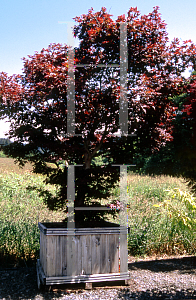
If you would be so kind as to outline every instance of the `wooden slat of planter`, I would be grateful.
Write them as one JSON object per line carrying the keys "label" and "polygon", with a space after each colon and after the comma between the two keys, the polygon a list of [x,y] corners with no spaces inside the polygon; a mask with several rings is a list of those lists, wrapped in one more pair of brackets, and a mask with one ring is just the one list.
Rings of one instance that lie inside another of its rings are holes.
{"label": "wooden slat of planter", "polygon": [[40,231],[40,262],[44,271],[45,275],[47,271],[46,265],[46,261],[47,249],[47,238],[44,234],[44,233]]}
{"label": "wooden slat of planter", "polygon": [[40,230],[40,252],[39,250],[40,255],[40,259],[38,260],[40,260],[43,267],[44,268],[43,252],[44,239],[43,234]]}
{"label": "wooden slat of planter", "polygon": [[48,236],[47,241],[47,269],[46,276],[56,276],[56,243],[57,237],[55,236]]}
{"label": "wooden slat of planter", "polygon": [[[55,275],[58,276],[62,276],[62,245],[63,237],[61,236],[57,236],[56,239],[56,254],[54,253],[55,258],[56,262],[55,267]],[[54,250],[55,252],[55,249]]]}
{"label": "wooden slat of planter", "polygon": [[82,237],[80,236],[76,236],[76,257],[77,263],[76,261],[77,270],[77,274],[82,274],[82,250],[81,252],[82,246]]}
{"label": "wooden slat of planter", "polygon": [[109,235],[101,235],[101,239],[100,241],[101,247],[100,252],[101,252],[100,269],[100,273],[104,274],[105,273],[109,273],[109,250],[108,246],[109,247],[108,243]]}
{"label": "wooden slat of planter", "polygon": [[80,236],[81,240],[82,248],[82,269],[83,273],[88,275],[92,274],[92,237],[89,235],[83,235],[85,236]]}
{"label": "wooden slat of planter", "polygon": [[47,238],[45,235],[43,235],[44,239],[44,244],[42,245],[45,245],[41,248],[43,248],[43,255],[44,267],[44,271],[46,275],[47,273],[47,241],[48,243]]}
{"label": "wooden slat of planter", "polygon": [[92,263],[92,274],[99,274],[100,272],[100,247],[101,249],[100,244],[100,235],[96,234],[97,235],[92,235],[91,243]]}
{"label": "wooden slat of planter", "polygon": [[77,243],[76,238],[72,235],[68,236],[67,237],[67,276],[76,276],[77,274],[77,252],[76,254],[77,248]]}
{"label": "wooden slat of planter", "polygon": [[114,235],[109,235],[109,250],[110,248],[109,255],[110,269],[110,273],[115,273],[119,271],[119,235],[113,234]]}
{"label": "wooden slat of planter", "polygon": [[62,249],[62,275],[65,276],[67,275],[67,236],[60,236],[62,243],[61,245]]}
{"label": "wooden slat of planter", "polygon": [[120,234],[120,271],[121,273],[126,272],[128,272],[128,258],[127,241],[127,235],[123,234]]}

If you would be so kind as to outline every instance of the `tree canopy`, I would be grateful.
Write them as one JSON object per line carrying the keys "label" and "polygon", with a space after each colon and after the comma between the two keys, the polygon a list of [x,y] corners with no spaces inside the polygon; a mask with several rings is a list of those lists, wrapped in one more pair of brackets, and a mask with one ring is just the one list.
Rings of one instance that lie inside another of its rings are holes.
{"label": "tree canopy", "polygon": [[[22,75],[8,76],[5,72],[0,73],[0,86],[1,114],[2,118],[8,116],[11,122],[9,137],[15,140],[6,150],[8,154],[17,159],[22,164],[29,159],[33,163],[35,172],[46,174],[49,182],[62,185],[58,199],[48,198],[48,204],[52,209],[58,204],[65,205],[67,197],[67,169],[60,166],[62,161],[71,164],[83,164],[84,167],[76,167],[76,195],[75,206],[82,206],[92,204],[92,200],[110,196],[110,189],[119,177],[119,171],[112,164],[131,164],[134,152],[138,150],[141,154],[145,151],[150,152],[172,139],[172,121],[175,115],[175,109],[171,98],[182,93],[184,89],[184,80],[183,73],[188,66],[195,69],[196,47],[190,40],[182,43],[176,38],[170,44],[166,28],[166,24],[161,18],[158,7],[154,7],[153,11],[147,15],[141,15],[137,8],[130,8],[127,15],[119,16],[115,22],[105,8],[95,13],[91,7],[88,13],[74,19],[78,24],[74,26],[73,33],[80,41],[79,46],[72,49],[69,45],[51,44],[46,48],[24,59],[24,66]],[[121,99],[122,74],[126,73],[125,79],[127,88],[126,94],[127,110],[128,136],[120,134],[119,108]],[[74,86],[75,94],[75,135],[68,135],[69,85]],[[120,59],[121,44],[120,37],[120,30],[122,23],[126,24],[127,32],[127,70],[123,73],[121,68]],[[107,163],[104,168],[92,165],[93,159],[97,156],[105,157]],[[82,216],[91,219],[97,216],[87,213]],[[52,162],[56,164],[56,168],[50,167],[46,162]],[[70,61],[75,63],[74,70]]]}

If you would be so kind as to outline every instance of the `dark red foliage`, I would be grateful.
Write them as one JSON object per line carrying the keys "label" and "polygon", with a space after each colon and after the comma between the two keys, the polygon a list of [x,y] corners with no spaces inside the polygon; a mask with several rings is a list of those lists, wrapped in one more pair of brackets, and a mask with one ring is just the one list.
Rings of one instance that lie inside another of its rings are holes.
{"label": "dark red foliage", "polygon": [[[147,149],[153,150],[172,138],[172,120],[176,111],[171,101],[172,96],[182,94],[184,84],[183,71],[189,66],[195,67],[196,47],[191,41],[186,41],[181,45],[177,38],[170,45],[165,23],[162,19],[157,6],[149,15],[141,15],[137,8],[130,8],[127,16],[119,16],[115,22],[103,7],[98,13],[90,9],[88,13],[73,19],[79,24],[74,27],[74,35],[81,41],[75,52],[75,132],[82,136],[67,136],[67,92],[68,80],[74,81],[68,75],[68,45],[52,44],[47,48],[24,59],[23,75],[19,76],[8,77],[5,73],[0,73],[0,94],[2,106],[1,115],[9,116],[12,123],[9,138],[15,138],[17,142],[12,145],[12,155],[24,159],[31,153],[30,160],[34,162],[35,170],[52,175],[53,181],[58,177],[64,178],[63,171],[59,168],[55,171],[48,168],[45,163],[50,160],[58,165],[61,160],[73,163],[84,164],[84,169],[90,168],[93,158],[97,155],[107,154],[107,157],[112,158],[114,163],[132,163],[132,155],[127,153],[134,150],[131,137],[116,137],[119,127],[120,77],[120,22],[127,22],[127,31],[128,63],[127,75],[128,127],[129,134],[136,134],[137,150]],[[99,64],[118,64],[119,68],[108,68],[97,66]],[[82,67],[77,64],[87,65]],[[42,152],[37,150],[42,148]]]}

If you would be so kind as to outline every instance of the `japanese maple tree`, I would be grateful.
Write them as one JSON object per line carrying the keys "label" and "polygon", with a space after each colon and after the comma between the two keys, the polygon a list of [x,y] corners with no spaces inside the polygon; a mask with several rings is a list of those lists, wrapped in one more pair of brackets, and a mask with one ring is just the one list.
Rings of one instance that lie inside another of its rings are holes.
{"label": "japanese maple tree", "polygon": [[[15,142],[6,149],[7,153],[17,159],[22,164],[29,160],[33,163],[35,172],[46,174],[49,182],[62,185],[57,199],[48,196],[48,204],[51,208],[66,205],[67,193],[67,167],[61,167],[61,161],[71,164],[83,164],[83,167],[75,167],[75,183],[76,195],[75,206],[101,205],[94,200],[109,196],[111,188],[119,177],[119,171],[111,164],[131,164],[134,151],[153,150],[172,138],[172,120],[175,109],[170,100],[172,96],[180,94],[183,90],[183,72],[189,66],[195,67],[195,60],[196,46],[189,40],[180,45],[178,38],[169,44],[166,26],[156,6],[149,15],[141,15],[137,8],[131,8],[126,15],[119,16],[115,22],[103,7],[98,13],[90,9],[88,13],[73,19],[79,24],[74,27],[73,33],[80,41],[79,46],[74,49],[75,77],[69,75],[69,54],[72,50],[68,45],[52,44],[46,49],[24,59],[24,66],[22,75],[8,77],[6,73],[1,73],[0,78],[1,115],[10,119],[11,123],[9,138],[14,138]],[[124,79],[127,83],[128,121],[128,135],[119,135],[120,129],[119,110],[121,93],[120,54],[120,23],[127,23],[127,52],[128,62],[127,75]],[[68,85],[75,82],[75,135],[68,134]],[[76,211],[76,219],[95,220],[103,214],[98,212],[86,212],[82,215]],[[96,166],[92,160],[97,156],[101,156],[107,162],[105,167]],[[50,167],[46,162],[52,162],[56,164],[56,168]]]}

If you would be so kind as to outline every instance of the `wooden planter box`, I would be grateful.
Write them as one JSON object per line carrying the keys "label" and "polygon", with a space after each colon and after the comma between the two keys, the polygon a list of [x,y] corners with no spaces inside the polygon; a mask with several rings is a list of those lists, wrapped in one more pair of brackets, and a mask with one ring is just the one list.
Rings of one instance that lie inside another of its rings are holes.
{"label": "wooden planter box", "polygon": [[112,223],[106,222],[108,227],[80,228],[75,228],[72,232],[66,228],[66,224],[60,223],[39,223],[40,235],[40,258],[37,263],[37,267],[38,287],[40,283],[44,285],[63,284],[71,283],[112,281],[123,280],[127,281],[129,279],[127,247],[127,228]]}

